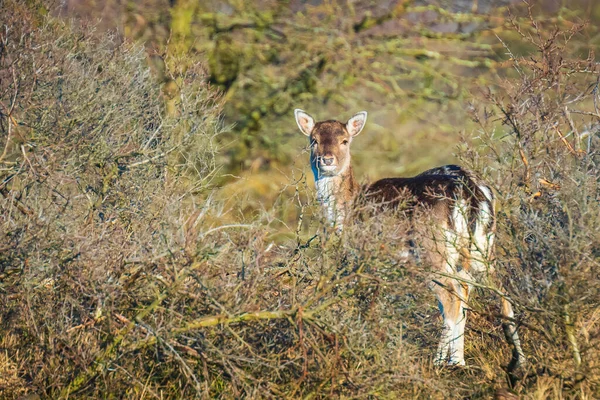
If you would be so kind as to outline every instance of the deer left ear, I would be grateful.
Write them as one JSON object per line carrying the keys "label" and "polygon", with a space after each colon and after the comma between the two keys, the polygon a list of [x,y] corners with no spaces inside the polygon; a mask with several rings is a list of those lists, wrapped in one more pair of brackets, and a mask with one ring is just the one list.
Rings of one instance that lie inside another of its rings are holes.
{"label": "deer left ear", "polygon": [[363,111],[356,114],[351,118],[347,121],[346,128],[351,137],[357,136],[361,132],[364,127],[366,123],[367,117],[367,111]]}
{"label": "deer left ear", "polygon": [[308,114],[304,111],[300,109],[295,109],[294,112],[297,124],[302,133],[303,133],[307,136],[310,136],[315,125],[314,119]]}

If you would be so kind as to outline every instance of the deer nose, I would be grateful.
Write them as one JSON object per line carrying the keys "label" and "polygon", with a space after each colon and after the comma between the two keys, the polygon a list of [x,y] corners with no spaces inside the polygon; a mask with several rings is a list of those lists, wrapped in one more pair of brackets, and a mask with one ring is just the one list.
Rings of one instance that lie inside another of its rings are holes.
{"label": "deer nose", "polygon": [[334,161],[334,157],[332,156],[325,156],[321,158],[323,159],[322,160],[323,164],[328,166],[333,165]]}

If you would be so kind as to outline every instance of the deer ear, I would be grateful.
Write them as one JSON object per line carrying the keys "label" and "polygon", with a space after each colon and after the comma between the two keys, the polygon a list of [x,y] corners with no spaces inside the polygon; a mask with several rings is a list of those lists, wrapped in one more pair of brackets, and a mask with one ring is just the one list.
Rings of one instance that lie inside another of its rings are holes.
{"label": "deer ear", "polygon": [[351,137],[357,136],[361,132],[364,127],[366,123],[367,117],[367,111],[361,111],[348,120],[347,125],[346,123],[346,128]]}
{"label": "deer ear", "polygon": [[295,109],[294,112],[296,121],[298,126],[302,133],[306,135],[306,136],[310,136],[315,125],[314,119],[308,114],[304,111],[300,109]]}

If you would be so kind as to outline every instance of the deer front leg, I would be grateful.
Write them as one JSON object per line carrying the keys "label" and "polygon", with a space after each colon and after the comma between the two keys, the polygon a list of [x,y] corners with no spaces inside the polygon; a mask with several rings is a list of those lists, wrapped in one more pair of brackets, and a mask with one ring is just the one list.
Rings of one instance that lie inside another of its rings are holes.
{"label": "deer front leg", "polygon": [[469,293],[469,288],[466,284],[450,279],[444,279],[443,281],[437,282],[434,291],[436,295],[443,320],[443,329],[435,360],[436,365],[465,365],[464,354],[464,334],[467,318],[467,310],[466,303]]}
{"label": "deer front leg", "polygon": [[[434,268],[442,273],[439,279],[434,281],[433,289],[438,301],[444,324],[441,338],[436,356],[436,364],[441,365],[447,362],[452,365],[465,365],[464,354],[464,334],[467,317],[467,304],[470,288],[467,283],[471,280],[467,270],[459,268],[459,262],[461,255],[461,250],[466,239],[461,233],[467,222],[459,217],[463,214],[457,213],[454,219],[459,231],[447,230],[443,232],[442,240],[439,240],[440,235],[434,236],[433,247],[434,251],[430,253],[430,259]],[[451,275],[455,275],[459,279],[454,279]]]}

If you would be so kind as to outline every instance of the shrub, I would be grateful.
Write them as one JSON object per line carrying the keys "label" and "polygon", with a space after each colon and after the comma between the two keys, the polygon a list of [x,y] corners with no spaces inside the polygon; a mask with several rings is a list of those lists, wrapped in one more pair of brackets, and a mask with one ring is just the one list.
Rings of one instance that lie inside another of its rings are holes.
{"label": "shrub", "polygon": [[[203,66],[195,65],[173,79],[178,88],[173,99],[164,99],[160,84],[151,77],[143,47],[117,41],[116,35],[94,35],[92,29],[77,29],[55,19],[41,16],[39,7],[10,1],[2,7],[3,32],[0,59],[1,198],[0,276],[2,291],[2,346],[9,351],[5,361],[8,387],[0,387],[4,397],[23,391],[26,383],[53,398],[110,344],[116,342],[115,316],[135,310],[154,300],[161,276],[155,265],[140,269],[139,264],[168,257],[176,259],[187,257],[184,231],[188,210],[201,210],[209,203],[201,195],[216,171],[214,137],[220,130],[220,98],[206,83]],[[140,275],[151,279],[138,287],[126,282]],[[174,101],[176,112],[169,112],[164,105]]]}
{"label": "shrub", "polygon": [[465,157],[475,169],[485,169],[495,184],[500,199],[498,265],[511,289],[511,297],[523,313],[520,318],[533,362],[531,379],[537,382],[536,395],[555,398],[568,394],[575,397],[598,396],[600,377],[596,374],[600,333],[598,318],[600,287],[597,269],[600,253],[600,181],[598,69],[593,52],[585,60],[570,56],[571,40],[582,34],[584,26],[576,25],[567,31],[552,30],[532,18],[530,9],[530,26],[513,26],[524,42],[535,47],[540,55],[534,58],[518,58],[511,54],[516,77],[508,78],[501,84],[501,90],[488,92],[486,108],[474,109],[474,118],[480,125],[479,137],[484,141],[483,149],[465,151]]}

